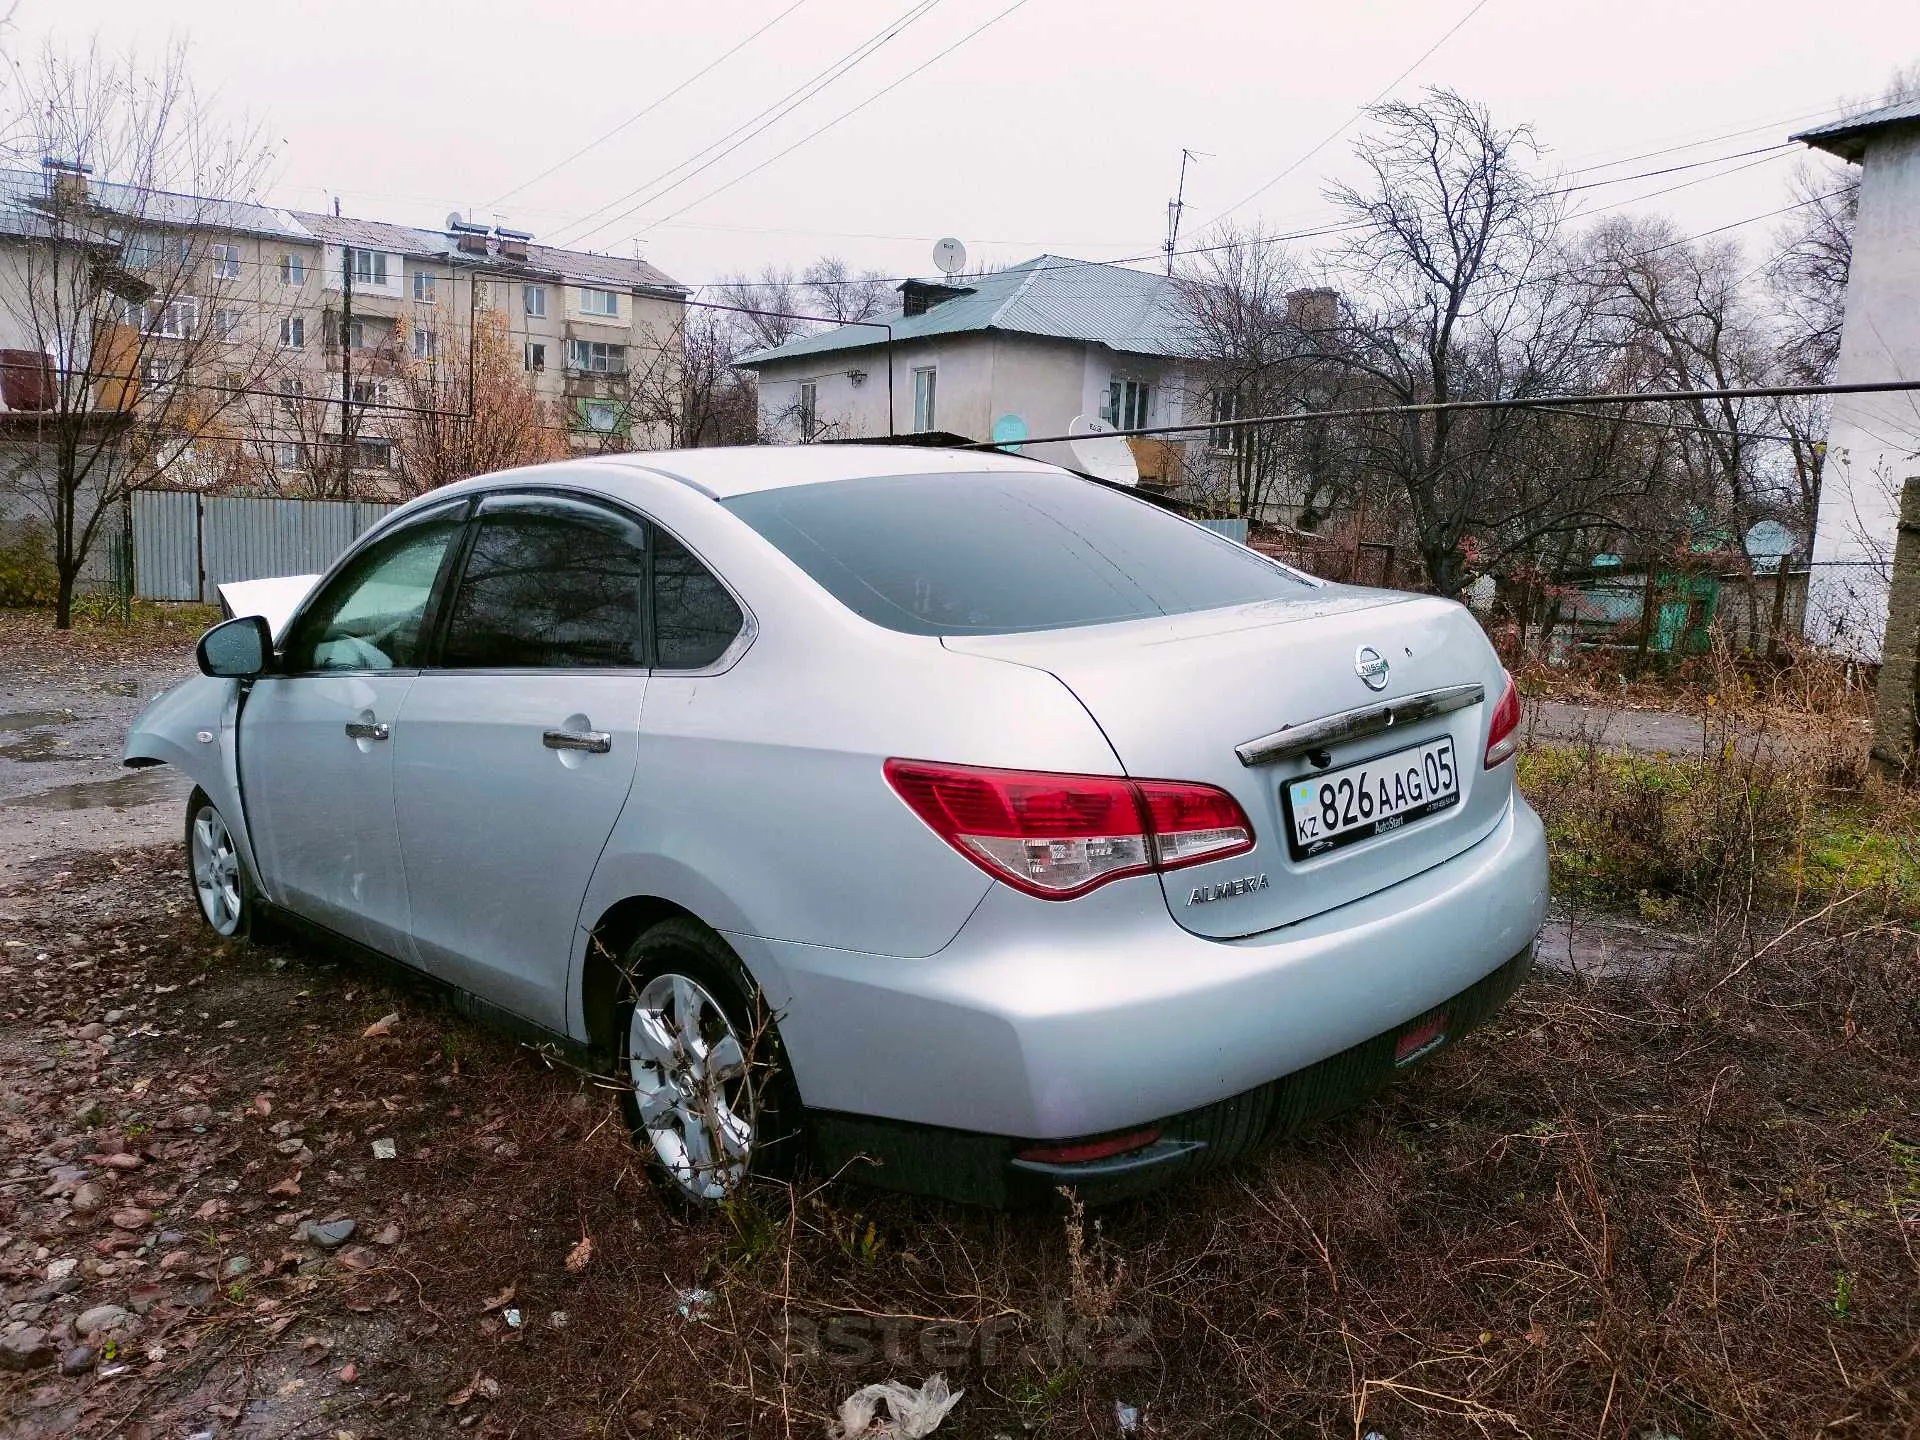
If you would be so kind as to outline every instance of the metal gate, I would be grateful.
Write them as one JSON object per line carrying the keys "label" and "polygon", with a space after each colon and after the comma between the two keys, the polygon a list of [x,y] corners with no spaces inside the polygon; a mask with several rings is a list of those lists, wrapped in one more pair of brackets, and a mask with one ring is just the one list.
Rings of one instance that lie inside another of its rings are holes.
{"label": "metal gate", "polygon": [[136,594],[143,599],[217,602],[217,586],[230,581],[324,572],[367,528],[395,507],[379,502],[293,500],[264,497],[206,497],[193,492],[137,490],[132,493],[133,556]]}

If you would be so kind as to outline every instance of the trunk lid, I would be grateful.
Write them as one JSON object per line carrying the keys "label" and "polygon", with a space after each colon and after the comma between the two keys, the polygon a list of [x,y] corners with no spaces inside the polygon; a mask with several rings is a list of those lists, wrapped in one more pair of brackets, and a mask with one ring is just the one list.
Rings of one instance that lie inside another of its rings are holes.
{"label": "trunk lid", "polygon": [[[1160,877],[1173,918],[1193,934],[1233,939],[1294,923],[1404,880],[1468,848],[1493,828],[1511,796],[1511,766],[1482,769],[1487,729],[1505,677],[1477,622],[1458,604],[1433,598],[1331,586],[1296,599],[1078,629],[945,639],[948,648],[1049,671],[1072,690],[1105,733],[1127,774],[1136,778],[1199,781],[1219,786],[1237,797],[1255,827],[1255,849],[1232,859],[1166,872]],[[1292,853],[1284,793],[1290,785],[1443,738],[1452,737],[1459,801],[1389,831],[1299,859]],[[1235,749],[1288,727],[1418,694],[1472,684],[1483,686],[1484,698],[1377,733],[1327,742],[1318,754],[1244,764]],[[1368,646],[1387,662],[1386,684],[1375,691],[1360,677],[1360,652]]]}

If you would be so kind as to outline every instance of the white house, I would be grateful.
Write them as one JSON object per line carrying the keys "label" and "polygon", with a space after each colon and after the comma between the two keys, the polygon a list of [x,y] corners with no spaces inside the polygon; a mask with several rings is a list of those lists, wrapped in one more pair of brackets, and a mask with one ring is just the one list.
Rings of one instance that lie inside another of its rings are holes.
{"label": "white house", "polygon": [[[1097,417],[1122,428],[1184,423],[1195,409],[1180,356],[1183,345],[1175,283],[1166,277],[1114,266],[1044,255],[1001,271],[942,282],[910,281],[901,286],[902,310],[871,322],[843,326],[748,355],[737,363],[757,373],[762,433],[784,440],[851,439],[934,432],[1015,443],[1031,437],[1065,434],[1076,416]],[[1036,445],[1025,451],[1039,458],[1074,464],[1066,446]]]}
{"label": "white house", "polygon": [[[1920,392],[1835,396],[1813,548],[1813,567],[1804,627],[1810,640],[1860,658],[1877,661],[1885,627],[1900,483],[1920,472]],[[1793,137],[1863,168],[1836,381],[1843,383],[1920,379],[1920,100],[1906,100]]]}

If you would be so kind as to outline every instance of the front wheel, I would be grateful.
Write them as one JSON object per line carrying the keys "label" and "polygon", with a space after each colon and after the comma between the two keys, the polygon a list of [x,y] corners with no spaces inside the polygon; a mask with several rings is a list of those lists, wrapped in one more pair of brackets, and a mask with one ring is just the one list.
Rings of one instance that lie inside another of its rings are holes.
{"label": "front wheel", "polygon": [[727,945],[696,921],[676,919],[656,925],[636,940],[623,957],[626,980],[619,1017],[619,1075],[623,1115],[637,1144],[650,1154],[654,1179],[671,1199],[695,1206],[710,1206],[737,1194],[749,1173],[786,1173],[796,1160],[798,1105],[777,1032],[756,987]]}
{"label": "front wheel", "polygon": [[185,836],[189,875],[204,921],[218,934],[226,938],[248,933],[253,917],[253,901],[243,865],[225,819],[204,792],[196,787],[188,801]]}

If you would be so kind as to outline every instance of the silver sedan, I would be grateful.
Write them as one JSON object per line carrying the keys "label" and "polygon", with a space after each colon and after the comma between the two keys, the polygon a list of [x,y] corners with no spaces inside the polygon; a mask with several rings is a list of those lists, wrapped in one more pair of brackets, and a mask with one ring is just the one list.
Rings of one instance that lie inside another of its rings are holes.
{"label": "silver sedan", "polygon": [[484,476],[438,490],[393,512],[321,578],[276,581],[200,641],[201,676],[156,699],[131,729],[126,764],[173,763],[197,783],[184,824],[191,879],[208,924],[228,935],[271,915],[436,977],[515,1030],[552,1040],[619,1075],[626,1118],[669,1194],[704,1203],[803,1157],[890,1186],[1000,1205],[1066,1186],[1106,1199],[1205,1168],[1361,1098],[1493,1012],[1525,975],[1547,899],[1543,830],[1512,784],[1519,702],[1475,621],[1449,601],[1321,583],[1119,489],[1016,457],[882,447],[815,446],[614,456]]}

